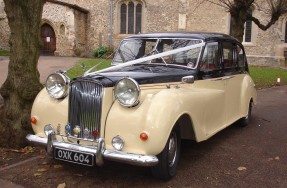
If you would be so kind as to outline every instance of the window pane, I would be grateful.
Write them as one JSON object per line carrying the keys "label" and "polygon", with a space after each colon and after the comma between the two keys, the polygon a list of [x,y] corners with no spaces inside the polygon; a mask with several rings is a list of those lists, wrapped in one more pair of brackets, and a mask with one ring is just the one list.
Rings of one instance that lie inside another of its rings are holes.
{"label": "window pane", "polygon": [[[117,50],[113,60],[113,64],[117,64],[122,63],[149,56],[160,53],[165,52],[176,49],[197,44],[201,42],[200,40],[196,40],[174,39],[127,39],[122,42]],[[192,49],[160,57],[144,62],[142,63],[161,63],[174,64],[183,66],[187,66],[190,68],[196,68],[200,53],[202,47],[192,48]]]}
{"label": "window pane", "polygon": [[233,50],[233,46],[232,43],[226,42],[224,42],[223,45],[223,50],[224,66],[226,68],[233,67],[233,53],[231,52],[233,52],[232,48]]}
{"label": "window pane", "polygon": [[139,3],[136,7],[136,33],[140,33],[141,32],[141,28],[142,14],[142,5],[140,4]]}
{"label": "window pane", "polygon": [[[252,22],[251,20],[247,20],[246,22],[245,33],[245,42],[251,42],[252,32]],[[252,16],[252,9],[248,9],[247,14],[250,16]]]}
{"label": "window pane", "polygon": [[243,51],[241,47],[237,45],[236,51],[238,64],[239,67],[244,67],[245,65],[245,53],[244,55]]}
{"label": "window pane", "polygon": [[202,60],[200,67],[200,68],[202,71],[207,70],[212,70],[217,69],[219,68],[218,53],[218,43],[216,42],[212,43],[208,43],[205,48]]}
{"label": "window pane", "polygon": [[127,8],[126,4],[122,4],[121,7],[121,11],[120,22],[121,20],[120,29],[120,33],[122,34],[126,34],[126,16]]}
{"label": "window pane", "polygon": [[134,32],[134,3],[132,2],[131,1],[128,5],[128,34],[133,34]]}
{"label": "window pane", "polygon": [[245,36],[245,42],[251,42],[251,37],[252,25],[252,21],[248,20],[246,21]]}

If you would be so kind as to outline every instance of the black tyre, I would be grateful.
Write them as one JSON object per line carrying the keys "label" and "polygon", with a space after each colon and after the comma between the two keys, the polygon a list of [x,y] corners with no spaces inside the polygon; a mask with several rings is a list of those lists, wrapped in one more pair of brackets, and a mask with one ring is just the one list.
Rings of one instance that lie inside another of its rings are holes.
{"label": "black tyre", "polygon": [[247,126],[250,122],[251,117],[252,113],[252,103],[250,100],[248,112],[247,116],[240,119],[239,122],[239,126],[243,127]]}
{"label": "black tyre", "polygon": [[180,130],[179,126],[176,126],[172,131],[169,137],[165,147],[163,151],[157,156],[159,160],[159,163],[155,166],[151,168],[152,175],[157,178],[164,180],[169,180],[176,175],[176,170],[178,165],[179,159],[181,141],[180,134]]}

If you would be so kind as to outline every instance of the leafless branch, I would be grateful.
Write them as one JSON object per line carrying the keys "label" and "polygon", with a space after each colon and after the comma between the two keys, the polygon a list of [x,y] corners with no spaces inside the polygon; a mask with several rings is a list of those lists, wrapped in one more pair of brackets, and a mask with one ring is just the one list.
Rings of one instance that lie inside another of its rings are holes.
{"label": "leafless branch", "polygon": [[267,14],[269,14],[270,18],[269,22],[266,24],[265,25],[260,22],[260,20],[252,16],[248,19],[250,19],[261,29],[265,31],[266,30],[272,26],[272,25],[276,23],[276,22],[280,17],[282,15],[286,13],[287,13],[287,0],[266,0],[269,6],[269,8]]}
{"label": "leafless branch", "polygon": [[193,12],[207,0],[200,0],[199,2],[194,8],[192,12]]}
{"label": "leafless branch", "polygon": [[223,5],[226,5],[221,3],[217,3],[215,2],[210,0],[206,0],[206,1],[221,7],[228,9],[228,7]]}

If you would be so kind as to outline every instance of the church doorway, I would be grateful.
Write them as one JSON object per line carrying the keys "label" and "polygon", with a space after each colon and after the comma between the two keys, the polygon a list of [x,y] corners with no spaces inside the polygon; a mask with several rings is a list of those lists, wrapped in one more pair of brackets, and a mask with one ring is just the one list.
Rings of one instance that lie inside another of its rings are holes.
{"label": "church doorway", "polygon": [[56,38],[55,33],[53,29],[49,24],[46,23],[41,26],[41,36],[42,44],[41,51],[41,55],[44,55],[53,56],[56,49]]}

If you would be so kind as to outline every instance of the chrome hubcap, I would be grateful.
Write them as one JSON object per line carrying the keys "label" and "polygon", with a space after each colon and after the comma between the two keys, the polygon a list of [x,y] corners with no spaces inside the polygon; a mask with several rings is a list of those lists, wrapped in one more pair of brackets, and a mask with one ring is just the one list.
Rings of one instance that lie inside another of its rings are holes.
{"label": "chrome hubcap", "polygon": [[177,153],[177,137],[176,133],[173,132],[169,140],[168,151],[168,163],[170,167],[174,165],[176,159]]}

